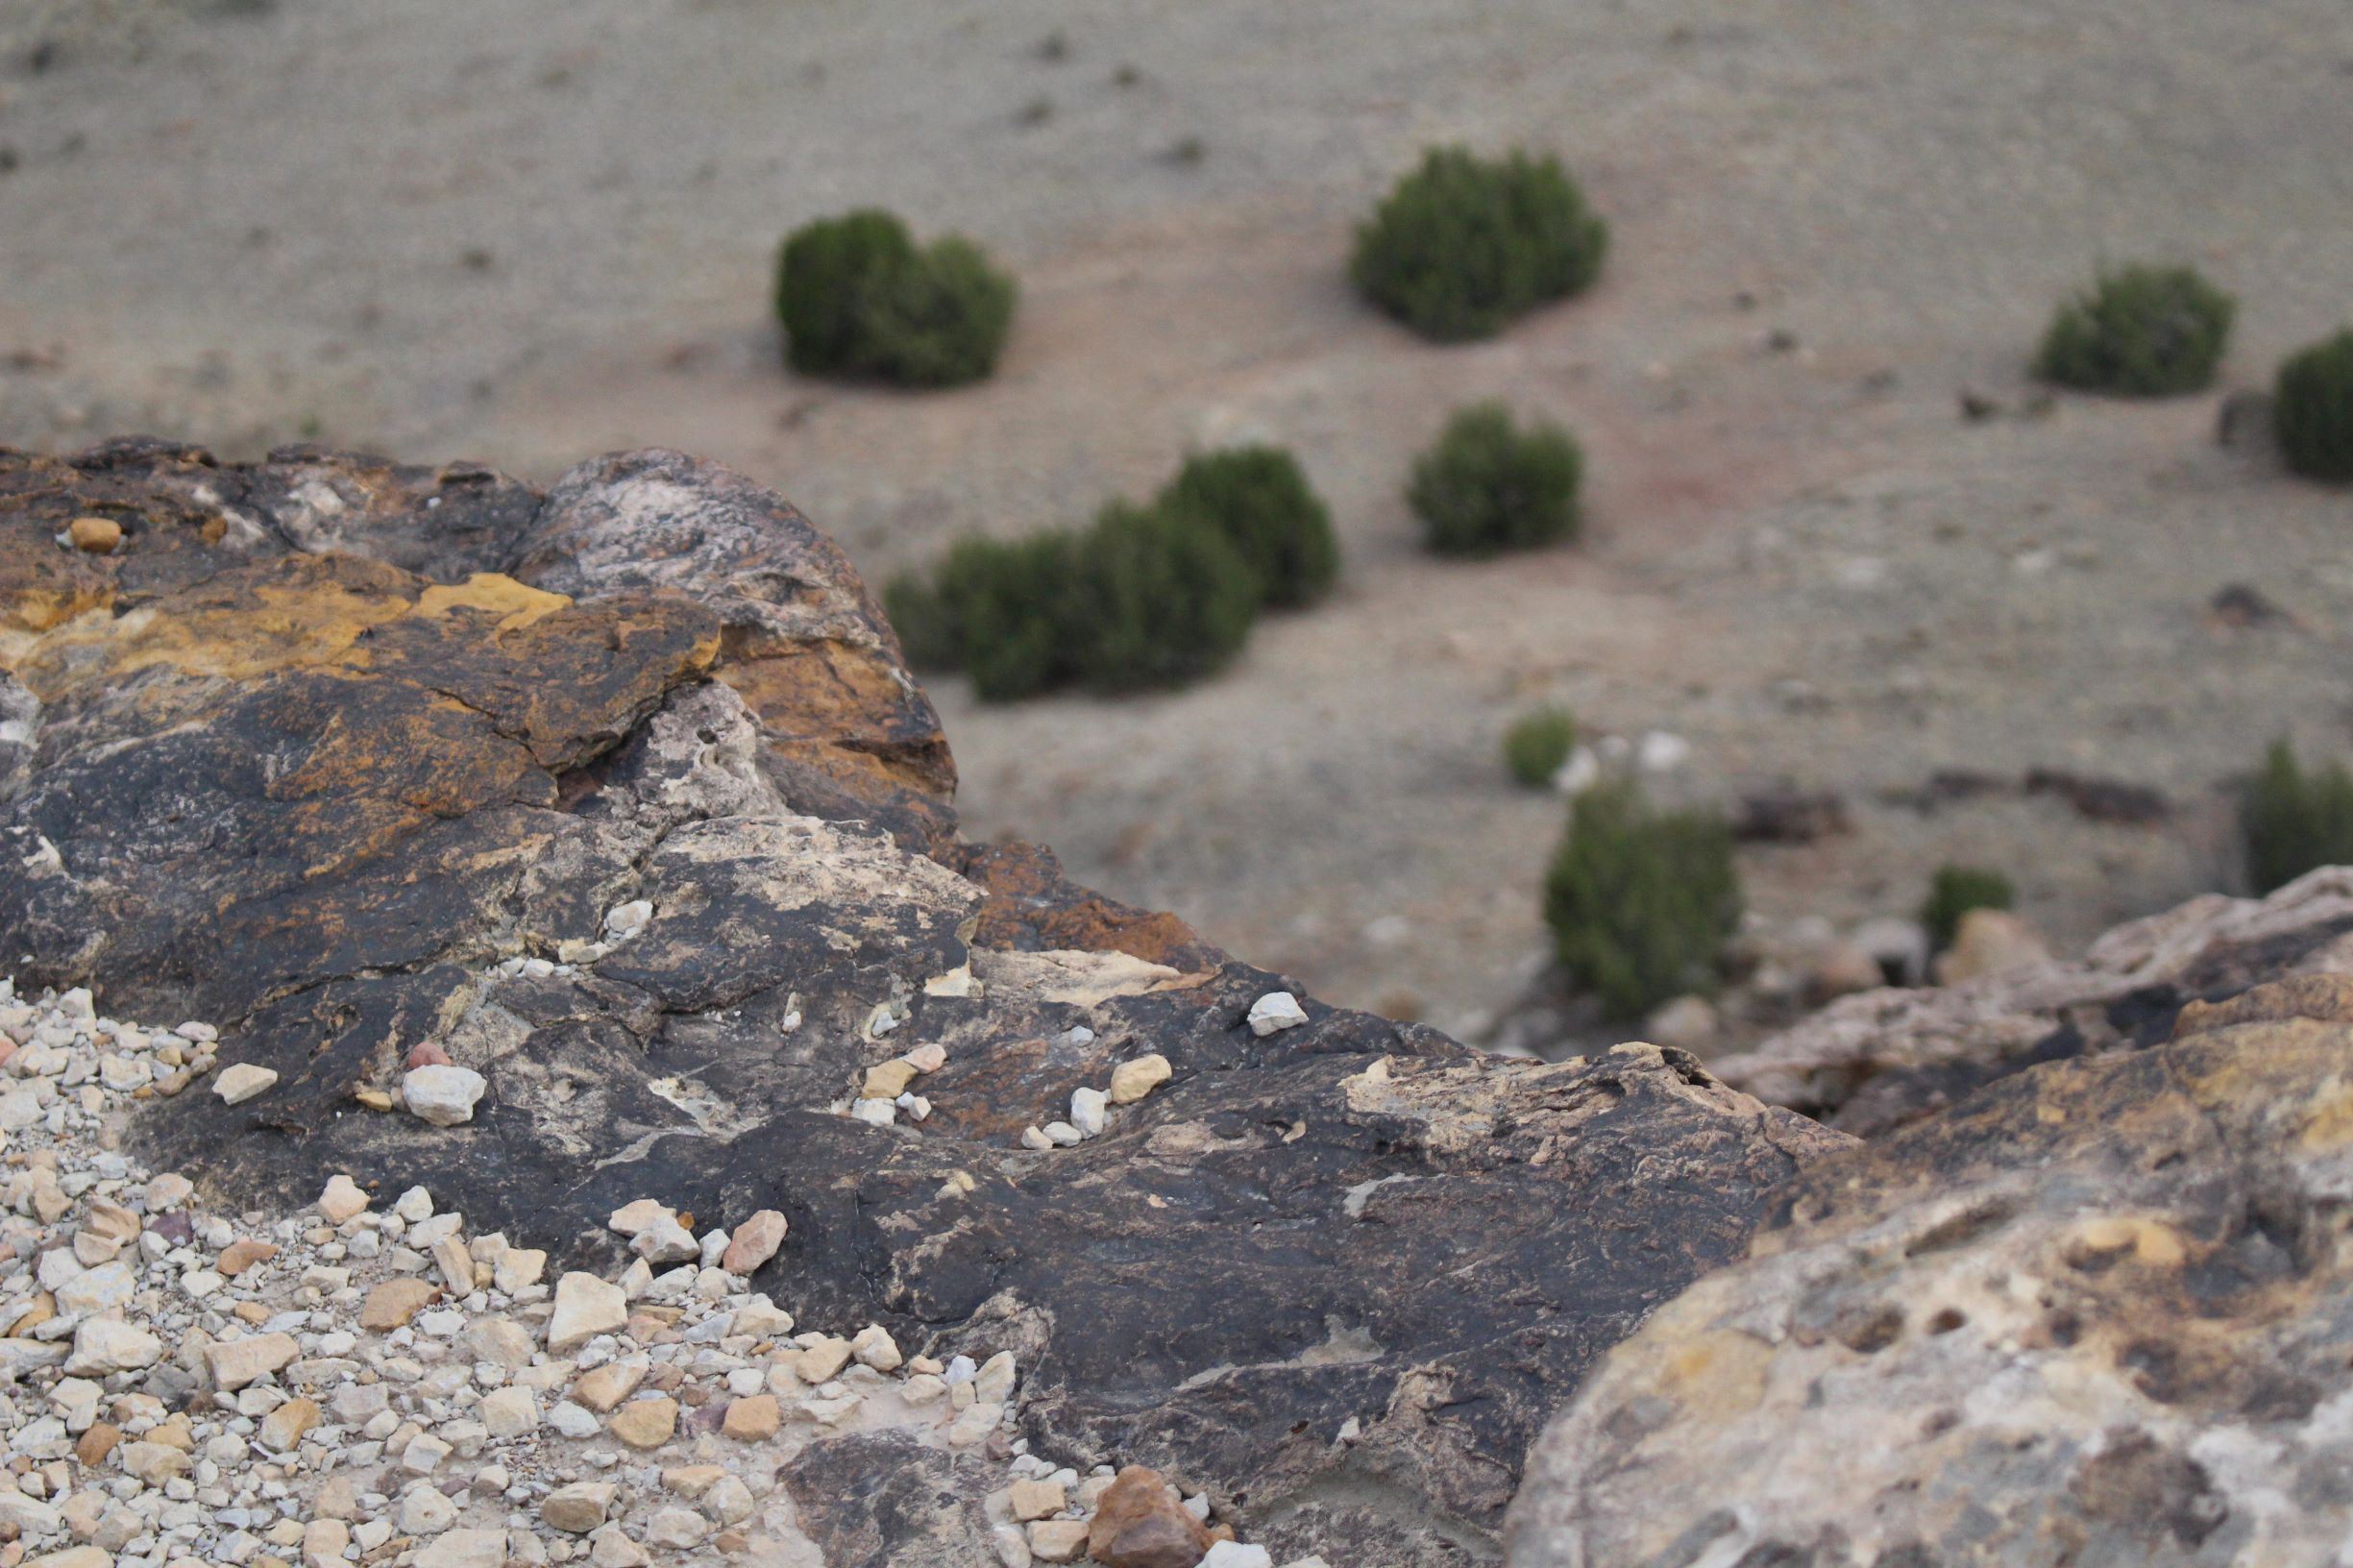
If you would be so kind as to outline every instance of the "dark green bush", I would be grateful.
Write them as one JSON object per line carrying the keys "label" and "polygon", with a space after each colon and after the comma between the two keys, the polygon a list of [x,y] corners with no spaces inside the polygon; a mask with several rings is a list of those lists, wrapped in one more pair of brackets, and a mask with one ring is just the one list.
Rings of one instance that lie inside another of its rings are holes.
{"label": "dark green bush", "polygon": [[2308,773],[2302,769],[2287,740],[2270,747],[2263,769],[2247,790],[2241,806],[2241,826],[2250,880],[2258,894],[2266,894],[2320,866],[2353,864],[2353,778],[2341,764],[2332,762]]}
{"label": "dark green bush", "polygon": [[2134,265],[2104,273],[2090,290],[2061,306],[2047,331],[2035,368],[2042,379],[2071,387],[2131,396],[2161,397],[2199,391],[2210,384],[2223,353],[2236,309],[2236,301],[2192,267]]}
{"label": "dark green bush", "polygon": [[1610,1019],[1632,1018],[1678,995],[1713,991],[1724,944],[1738,923],[1740,897],[1729,829],[1720,818],[1695,811],[1655,812],[1630,785],[1600,786],[1578,798],[1568,831],[1550,867],[1545,889],[1545,913],[1561,965],[1578,984],[1597,995]]}
{"label": "dark green bush", "polygon": [[1556,426],[1537,421],[1522,430],[1502,403],[1483,403],[1456,412],[1435,446],[1417,460],[1408,491],[1409,503],[1424,525],[1426,545],[1436,553],[1483,557],[1574,539],[1581,527],[1578,497],[1581,478],[1582,456],[1573,437]]}
{"label": "dark green bush", "polygon": [[2015,903],[2015,891],[2010,879],[1997,870],[1949,864],[1937,869],[1920,917],[1934,950],[1942,951],[1952,943],[1963,917],[1973,909],[2009,910]]}
{"label": "dark green bush", "polygon": [[2280,366],[2275,386],[2274,416],[2277,439],[2288,464],[2300,475],[2330,482],[2353,482],[2353,329],[2348,329],[2293,355]]}
{"label": "dark green bush", "polygon": [[903,573],[885,589],[885,605],[911,663],[921,670],[966,670],[982,700],[1015,700],[1077,681],[1110,693],[1178,684],[1214,671],[1243,646],[1258,610],[1259,579],[1220,531],[1194,512],[1116,502],[1106,507],[1091,527],[1076,537],[1052,530],[1011,542],[973,538],[956,543],[928,580]]}
{"label": "dark green bush", "polygon": [[1245,643],[1259,604],[1260,580],[1234,546],[1213,527],[1187,512],[1115,502],[1106,507],[1078,546],[1076,571],[1080,610],[1079,676],[1098,691],[1118,692],[1177,684],[1209,674],[1228,661]]}
{"label": "dark green bush", "polygon": [[1504,738],[1503,750],[1507,769],[1516,781],[1529,788],[1545,788],[1567,761],[1575,746],[1577,734],[1575,719],[1564,709],[1549,706],[1521,717],[1508,727]]}
{"label": "dark green bush", "polygon": [[885,606],[912,664],[923,669],[967,671],[983,700],[1013,700],[1038,694],[1073,677],[1078,668],[1075,548],[1068,534],[1051,530],[1011,542],[970,537],[953,545],[927,586],[913,575],[902,575],[885,589]]}
{"label": "dark green bush", "polygon": [[1447,342],[1486,337],[1540,304],[1581,291],[1597,277],[1607,243],[1607,229],[1556,160],[1515,151],[1503,160],[1484,160],[1464,148],[1430,149],[1419,169],[1402,178],[1358,233],[1352,270],[1357,286],[1380,308],[1427,337]]}
{"label": "dark green bush", "polygon": [[792,366],[808,374],[867,377],[910,386],[950,386],[983,379],[993,370],[1015,310],[1017,285],[968,240],[950,235],[919,250],[896,216],[873,208],[806,224],[784,241],[779,259],[775,303]]}
{"label": "dark green bush", "polygon": [[1256,445],[1190,455],[1157,500],[1163,509],[1190,511],[1211,525],[1234,546],[1259,580],[1261,602],[1277,607],[1302,607],[1321,598],[1331,587],[1337,574],[1338,547],[1328,513],[1289,452],[1276,447]]}

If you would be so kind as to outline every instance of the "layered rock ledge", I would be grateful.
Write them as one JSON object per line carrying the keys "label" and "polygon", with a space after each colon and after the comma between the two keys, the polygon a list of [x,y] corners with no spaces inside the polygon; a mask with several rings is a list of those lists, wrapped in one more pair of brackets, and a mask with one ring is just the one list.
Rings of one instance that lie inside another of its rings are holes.
{"label": "layered rock ledge", "polygon": [[[907,1351],[1010,1352],[1026,1371],[1020,1425],[1035,1453],[1155,1466],[1276,1552],[1372,1566],[1489,1560],[1531,1438],[1602,1355],[1699,1275],[1740,1255],[1769,1190],[1847,1139],[1720,1086],[1684,1055],[1642,1045],[1558,1066],[1494,1062],[1430,1030],[1329,1008],[1215,949],[1180,922],[1071,886],[1043,850],[961,841],[946,741],[878,610],[842,553],[788,503],[721,468],[660,451],[593,460],[545,493],[476,468],[416,469],[306,449],[238,467],[185,448],[131,442],[63,460],[0,453],[0,952],[23,988],[88,986],[110,1016],[216,1020],[212,1074],[169,1073],[135,1092],[126,1137],[140,1159],[193,1176],[209,1203],[289,1213],[338,1171],[384,1193],[421,1185],[476,1229],[543,1238],[562,1265],[617,1263],[610,1213],[650,1191],[695,1214],[782,1213],[788,1234],[751,1281],[809,1318],[881,1325]],[[929,1532],[958,1481],[851,1433],[800,1453],[801,1528],[833,1563],[993,1561],[992,1543]],[[1147,1055],[1164,1059],[1167,1080],[1123,1105],[1072,1101]],[[886,1098],[870,1074],[934,1046],[939,1065]]]}

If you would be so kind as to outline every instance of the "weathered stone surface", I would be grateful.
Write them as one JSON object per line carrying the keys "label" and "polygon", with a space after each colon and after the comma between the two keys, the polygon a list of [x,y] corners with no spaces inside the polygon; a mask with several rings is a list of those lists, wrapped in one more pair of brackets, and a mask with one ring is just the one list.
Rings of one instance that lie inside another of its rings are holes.
{"label": "weathered stone surface", "polygon": [[[1638,1047],[1581,1064],[1494,1064],[1429,1029],[1308,1004],[1267,1038],[1245,1021],[1256,1000],[1296,985],[1227,958],[1179,921],[1072,888],[1045,851],[955,838],[946,747],[870,599],[837,550],[785,503],[716,467],[660,452],[586,463],[545,497],[470,469],[429,473],[306,451],[242,469],[178,448],[126,445],[68,462],[0,454],[0,659],[33,739],[0,772],[0,938],[24,986],[91,984],[112,1011],[219,1021],[222,1057],[279,1073],[269,1093],[237,1107],[196,1093],[146,1106],[129,1131],[141,1154],[202,1178],[229,1207],[310,1205],[332,1171],[386,1193],[423,1183],[476,1234],[557,1238],[557,1266],[624,1258],[606,1217],[654,1189],[706,1229],[774,1210],[790,1239],[757,1269],[820,1327],[876,1324],[910,1357],[943,1343],[1014,1354],[1032,1445],[1155,1465],[1288,1556],[1321,1548],[1371,1568],[1489,1549],[1530,1439],[1596,1357],[1699,1273],[1739,1252],[1765,1190],[1843,1139],[1722,1089],[1682,1053]],[[832,1563],[882,1562],[915,1538],[944,1565],[993,1560],[986,1510],[938,1501],[965,1459],[936,1455],[885,1481],[823,1480],[859,1437],[809,1450],[782,1477]],[[1152,1055],[1168,1074],[1081,1146],[1029,1153],[1018,1137]],[[925,1048],[927,1118],[873,1127],[832,1113],[877,1059]],[[461,1130],[386,1113],[409,1062],[446,1058],[488,1086]],[[559,1281],[551,1348],[621,1328],[625,1309],[568,1300]],[[126,523],[111,555],[60,550],[51,535],[93,506]],[[608,911],[644,905],[628,939],[604,945]]]}
{"label": "weathered stone surface", "polygon": [[2207,895],[2107,932],[2078,960],[1990,974],[1945,989],[1875,991],[1842,999],[1745,1054],[1711,1060],[1710,1069],[1733,1087],[1868,1138],[1953,1104],[1980,1085],[2045,1061],[2140,1049],[2165,1041],[2185,1005],[2233,996],[2261,982],[2295,974],[2353,974],[2353,868],[2318,870],[2260,900]]}
{"label": "weathered stone surface", "polygon": [[2334,1562],[2353,1529],[2353,1254],[2344,1237],[2353,1187],[2350,989],[2333,974],[2264,989],[2182,1017],[2185,1039],[2142,1052],[2049,1064],[1994,1084],[1948,1113],[1811,1166],[1781,1191],[1746,1262],[1703,1278],[1611,1353],[1545,1438],[1511,1519],[1512,1568],[1668,1561],[1974,1564]]}

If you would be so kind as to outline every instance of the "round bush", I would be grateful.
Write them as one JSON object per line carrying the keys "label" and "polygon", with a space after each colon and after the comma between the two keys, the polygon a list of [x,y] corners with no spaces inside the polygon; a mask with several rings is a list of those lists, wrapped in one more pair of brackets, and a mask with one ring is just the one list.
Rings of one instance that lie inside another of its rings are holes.
{"label": "round bush", "polygon": [[1409,504],[1423,523],[1427,547],[1439,554],[1479,557],[1573,540],[1581,527],[1578,498],[1583,461],[1574,438],[1556,426],[1537,421],[1522,430],[1502,403],[1485,403],[1455,413],[1435,446],[1416,461],[1408,494]]}
{"label": "round bush", "polygon": [[885,606],[911,663],[921,669],[967,671],[981,699],[1006,702],[1036,695],[1067,680],[1075,674],[1075,551],[1068,534],[1047,531],[1011,542],[970,537],[953,545],[927,585],[910,575],[895,579],[885,590]]}
{"label": "round bush", "polygon": [[915,259],[915,248],[902,222],[891,212],[863,208],[836,218],[813,221],[791,233],[780,251],[775,304],[785,332],[788,358],[793,368],[813,375],[850,375],[861,369],[864,297],[871,280],[901,270]]}
{"label": "round bush", "polygon": [[2015,903],[2015,891],[2009,879],[2000,872],[1984,869],[1948,864],[1937,869],[1920,917],[1934,950],[1942,951],[1951,945],[1964,915],[1974,909],[2009,910]]}
{"label": "round bush", "polygon": [[1187,513],[1116,502],[1106,507],[1078,547],[1076,570],[1080,622],[1079,675],[1101,692],[1117,692],[1177,684],[1211,673],[1228,661],[1245,643],[1259,603],[1259,580],[1243,558],[1219,531]]}
{"label": "round bush", "polygon": [[2353,328],[2305,349],[2282,364],[2277,376],[2274,399],[2275,429],[2281,451],[2290,466],[2300,475],[2333,483],[2353,482]]}
{"label": "round bush", "polygon": [[1566,763],[1576,745],[1577,726],[1573,716],[1559,707],[1547,707],[1522,717],[1507,728],[1502,745],[1507,770],[1519,784],[1533,789],[1546,787]]}
{"label": "round bush", "polygon": [[950,235],[918,250],[895,215],[866,209],[806,225],[787,238],[779,255],[776,304],[792,366],[808,374],[870,377],[902,385],[943,388],[983,379],[993,371],[1015,309],[1018,287],[971,241]]}
{"label": "round bush", "polygon": [[1578,186],[1554,158],[1533,159],[1517,150],[1502,160],[1482,159],[1465,148],[1432,148],[1417,170],[1403,177],[1358,233],[1351,274],[1361,292],[1386,313],[1432,340],[1456,341],[1487,337],[1538,305],[1581,291],[1597,277],[1607,243],[1607,225],[1588,208]]}
{"label": "round bush", "polygon": [[2271,746],[2263,768],[2241,802],[2240,823],[2250,880],[2257,894],[2268,893],[2321,866],[2353,864],[2353,778],[2341,764],[2332,763],[2308,772],[2298,763],[2288,742],[2282,740]]}
{"label": "round bush", "polygon": [[2089,291],[2060,306],[2047,331],[2036,365],[2041,378],[2063,385],[2102,392],[2149,398],[2200,391],[2211,383],[2225,348],[2237,302],[2193,268],[2137,265],[2104,273]]}
{"label": "round bush", "polygon": [[1737,925],[1741,903],[1729,827],[1719,818],[1696,811],[1655,813],[1630,785],[1597,787],[1579,798],[1572,811],[1570,827],[1551,865],[1545,886],[1545,913],[1560,962],[1575,983],[1598,996],[1609,1019],[1632,1018],[1678,995],[1713,991],[1725,943]]}
{"label": "round bush", "polygon": [[1327,510],[1287,450],[1257,445],[1190,455],[1158,499],[1163,509],[1189,511],[1214,527],[1233,545],[1259,579],[1261,602],[1274,607],[1302,607],[1325,596],[1337,576],[1338,548]]}

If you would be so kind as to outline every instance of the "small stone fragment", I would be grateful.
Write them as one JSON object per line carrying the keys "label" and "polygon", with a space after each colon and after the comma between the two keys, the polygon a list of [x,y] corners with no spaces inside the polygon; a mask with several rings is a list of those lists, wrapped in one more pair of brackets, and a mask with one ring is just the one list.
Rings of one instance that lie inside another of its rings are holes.
{"label": "small stone fragment", "polygon": [[1152,1090],[1171,1078],[1172,1070],[1166,1057],[1158,1053],[1152,1053],[1119,1065],[1113,1072],[1108,1098],[1113,1105],[1129,1104],[1143,1099]]}
{"label": "small stone fragment", "polygon": [[273,1452],[283,1454],[292,1451],[303,1436],[320,1423],[321,1408],[309,1399],[296,1399],[280,1406],[263,1418],[259,1431],[261,1443]]}
{"label": "small stone fragment", "polygon": [[273,1087],[279,1081],[279,1075],[275,1070],[246,1063],[238,1063],[222,1069],[214,1078],[213,1090],[226,1105],[234,1106],[252,1099]]}
{"label": "small stone fragment", "polygon": [[63,1368],[69,1376],[100,1376],[152,1366],[162,1357],[163,1344],[156,1335],[131,1324],[109,1318],[93,1318],[84,1321],[75,1333],[72,1352]]}
{"label": "small stone fragment", "polygon": [[1040,1128],[1034,1125],[1025,1128],[1020,1136],[1020,1141],[1023,1146],[1034,1150],[1044,1151],[1055,1147],[1053,1140]]}
{"label": "small stone fragment", "polygon": [[851,1342],[838,1337],[832,1337],[802,1350],[797,1367],[800,1377],[813,1386],[832,1381],[848,1361],[852,1353]]}
{"label": "small stone fragment", "polygon": [[376,1333],[386,1333],[406,1326],[419,1311],[438,1298],[441,1291],[422,1277],[403,1276],[384,1281],[371,1288],[362,1302],[359,1313],[361,1329]]}
{"label": "small stone fragment", "polygon": [[420,1550],[414,1558],[415,1568],[503,1568],[507,1555],[507,1534],[503,1529],[450,1529]]}
{"label": "small stone fragment", "polygon": [[878,1325],[868,1325],[851,1341],[852,1360],[877,1371],[887,1373],[897,1369],[903,1361],[902,1354],[888,1331]]}
{"label": "small stone fragment", "polygon": [[1078,1129],[1067,1122],[1058,1120],[1046,1123],[1041,1131],[1051,1145],[1063,1147],[1074,1146],[1084,1140]]}
{"label": "small stone fragment", "polygon": [[1105,1128],[1107,1098],[1103,1091],[1091,1087],[1081,1087],[1072,1092],[1070,1123],[1085,1139],[1099,1136]]}
{"label": "small stone fragment", "polygon": [[1308,1017],[1294,996],[1289,992],[1273,992],[1261,996],[1252,1006],[1246,1019],[1253,1034],[1261,1038],[1309,1022]]}
{"label": "small stone fragment", "polygon": [[720,1265],[726,1273],[747,1277],[773,1258],[789,1231],[786,1216],[774,1210],[761,1210],[736,1228],[721,1260]]}
{"label": "small stone fragment", "polygon": [[402,1081],[402,1101],[409,1113],[435,1126],[447,1127],[469,1122],[487,1085],[483,1075],[468,1067],[430,1065],[410,1069]]}
{"label": "small stone fragment", "polygon": [[944,1046],[937,1042],[929,1042],[908,1051],[902,1059],[919,1074],[934,1073],[945,1066],[946,1057]]}
{"label": "small stone fragment", "polygon": [[853,1102],[850,1114],[853,1118],[877,1127],[893,1126],[895,1120],[896,1109],[893,1100],[888,1098],[860,1098]]}
{"label": "small stone fragment", "polygon": [[571,1388],[571,1398],[587,1409],[602,1414],[611,1411],[635,1391],[650,1368],[645,1360],[633,1358],[607,1363],[581,1376]]}
{"label": "small stone fragment", "polygon": [[1087,1551],[1090,1524],[1084,1519],[1064,1520],[1042,1519],[1027,1526],[1027,1542],[1036,1561],[1057,1564],[1077,1561]]}
{"label": "small stone fragment", "polygon": [[1089,1531],[1089,1552],[1096,1561],[1114,1568],[1192,1568],[1213,1545],[1207,1530],[1182,1507],[1172,1488],[1153,1470],[1139,1465],[1124,1468],[1101,1496]]}
{"label": "small stone fragment", "polygon": [[560,1486],[549,1494],[540,1507],[540,1518],[552,1528],[572,1534],[584,1534],[603,1524],[619,1488],[614,1483],[584,1482]]}
{"label": "small stone fragment", "polygon": [[120,545],[123,535],[120,524],[111,519],[96,516],[83,516],[72,519],[67,527],[67,537],[73,548],[84,552],[101,555],[112,554]]}
{"label": "small stone fragment", "polygon": [[861,1093],[864,1098],[891,1100],[905,1090],[916,1075],[918,1070],[912,1062],[902,1057],[872,1066],[866,1070]]}
{"label": "small stone fragment", "polygon": [[1017,1480],[1010,1488],[1009,1503],[1015,1520],[1024,1523],[1049,1518],[1067,1507],[1067,1493],[1061,1482],[1047,1479]]}
{"label": "small stone fragment", "polygon": [[340,1225],[366,1211],[370,1202],[368,1194],[356,1185],[349,1175],[338,1173],[330,1179],[316,1203],[317,1213],[331,1225]]}
{"label": "small stone fragment", "polygon": [[1263,1546],[1228,1541],[1214,1541],[1200,1561],[1199,1568],[1273,1568],[1271,1556]]}
{"label": "small stone fragment", "polygon": [[205,1354],[215,1386],[224,1391],[234,1391],[289,1364],[299,1353],[299,1344],[290,1334],[275,1333],[215,1342],[206,1347]]}
{"label": "small stone fragment", "polygon": [[560,1277],[555,1291],[554,1310],[548,1328],[548,1348],[558,1354],[569,1353],[599,1335],[616,1333],[627,1325],[627,1299],[622,1288],[588,1273],[574,1271]]}
{"label": "small stone fragment", "polygon": [[780,1428],[781,1416],[778,1402],[773,1395],[764,1393],[734,1400],[728,1405],[722,1428],[723,1435],[739,1441],[759,1441],[774,1435]]}
{"label": "small stone fragment", "polygon": [[639,1198],[613,1212],[608,1217],[608,1228],[626,1237],[633,1237],[662,1219],[675,1220],[674,1211],[651,1198]]}
{"label": "small stone fragment", "polygon": [[678,1411],[677,1402],[667,1395],[625,1403],[608,1419],[607,1428],[615,1437],[631,1447],[643,1450],[657,1448],[670,1439],[675,1430]]}
{"label": "small stone fragment", "polygon": [[227,1278],[234,1278],[257,1264],[277,1256],[280,1248],[269,1242],[248,1238],[240,1238],[222,1250],[213,1265],[216,1272]]}

